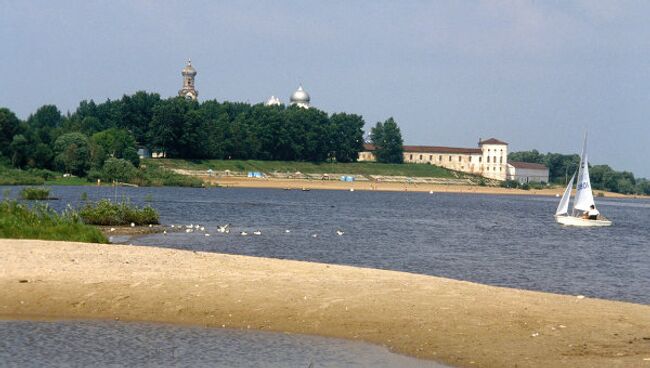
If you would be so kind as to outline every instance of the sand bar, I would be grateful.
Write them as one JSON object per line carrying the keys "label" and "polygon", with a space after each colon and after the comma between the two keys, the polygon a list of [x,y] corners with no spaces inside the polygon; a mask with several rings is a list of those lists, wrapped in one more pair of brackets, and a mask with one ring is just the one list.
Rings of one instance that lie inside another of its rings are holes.
{"label": "sand bar", "polygon": [[147,247],[1,239],[0,247],[0,317],[6,319],[86,319],[93,318],[176,323],[208,326],[293,332],[362,340],[386,346],[397,352],[463,367],[650,367],[650,306],[503,288],[408,273],[302,262]]}

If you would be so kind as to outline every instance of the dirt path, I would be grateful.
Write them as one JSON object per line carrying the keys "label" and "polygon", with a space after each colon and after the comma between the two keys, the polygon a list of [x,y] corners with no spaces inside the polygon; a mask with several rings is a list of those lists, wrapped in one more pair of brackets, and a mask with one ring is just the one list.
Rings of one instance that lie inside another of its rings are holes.
{"label": "dirt path", "polygon": [[145,247],[23,240],[0,240],[0,318],[92,318],[164,322],[233,328],[284,331],[362,340],[391,347],[394,351],[465,367],[650,367],[650,306],[509,289],[407,273],[291,261]]}

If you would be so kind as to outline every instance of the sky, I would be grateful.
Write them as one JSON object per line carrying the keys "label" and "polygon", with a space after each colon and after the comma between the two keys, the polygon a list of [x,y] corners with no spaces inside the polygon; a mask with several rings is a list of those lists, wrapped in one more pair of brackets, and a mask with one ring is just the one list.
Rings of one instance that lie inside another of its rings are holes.
{"label": "sky", "polygon": [[9,108],[23,119],[43,104],[55,104],[63,112],[74,111],[82,99],[102,101],[143,90],[160,93],[164,97],[174,96],[182,85],[181,70],[189,57],[197,70],[196,84],[200,100],[211,99],[259,103],[274,95],[286,103],[300,82],[311,96],[312,105],[327,112],[347,112],[361,114],[369,127],[392,116],[401,128],[405,144],[474,147],[480,138],[496,137],[509,143],[510,151],[537,149],[541,152],[579,153],[584,131],[589,131],[589,156],[592,164],[608,164],[616,169],[632,171],[638,176],[650,177],[650,9],[649,1],[570,0],[522,1],[237,1],[32,1],[0,0],[0,106]]}

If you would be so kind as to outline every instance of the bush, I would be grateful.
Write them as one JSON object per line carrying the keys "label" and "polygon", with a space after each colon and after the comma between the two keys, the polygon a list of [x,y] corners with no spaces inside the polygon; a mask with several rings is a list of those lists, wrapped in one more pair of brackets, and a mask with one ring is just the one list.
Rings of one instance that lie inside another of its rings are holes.
{"label": "bush", "polygon": [[159,224],[159,215],[157,211],[150,206],[146,206],[141,209],[124,201],[120,203],[113,203],[107,199],[103,199],[96,203],[89,203],[80,208],[79,215],[85,224],[109,226],[120,225],[128,225],[132,223],[138,225]]}
{"label": "bush", "polygon": [[20,198],[24,200],[47,200],[49,197],[50,190],[47,188],[26,187],[21,190],[20,194]]}
{"label": "bush", "polygon": [[40,204],[30,208],[15,201],[4,200],[0,204],[0,238],[57,240],[99,243],[108,243],[106,237],[97,229],[82,223],[76,212],[70,209],[58,214],[46,205]]}
{"label": "bush", "polygon": [[110,181],[115,180],[121,182],[130,182],[136,174],[136,170],[132,163],[124,159],[110,158],[105,161],[102,170],[101,175],[104,180]]}

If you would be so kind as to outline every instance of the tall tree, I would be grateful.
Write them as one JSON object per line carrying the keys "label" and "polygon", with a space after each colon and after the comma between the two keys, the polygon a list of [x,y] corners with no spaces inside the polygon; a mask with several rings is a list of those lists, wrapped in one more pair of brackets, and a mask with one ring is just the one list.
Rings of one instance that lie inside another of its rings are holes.
{"label": "tall tree", "polygon": [[358,154],[363,148],[363,127],[365,123],[363,119],[360,115],[341,113],[337,113],[330,116],[331,130],[330,136],[332,141],[333,155],[337,162],[354,162],[358,159]]}
{"label": "tall tree", "polygon": [[56,155],[55,159],[56,167],[62,171],[80,176],[84,176],[90,165],[90,152],[87,137],[81,133],[75,132],[61,135],[55,142],[54,146]]}
{"label": "tall tree", "polygon": [[375,155],[377,159],[377,162],[388,163],[403,163],[403,141],[399,127],[392,117],[382,123],[378,122],[375,127],[371,129],[371,140],[375,147]]}
{"label": "tall tree", "polygon": [[18,132],[20,125],[20,121],[13,112],[6,108],[0,108],[0,154],[7,156],[10,156],[10,144],[12,143],[14,135],[18,134]]}

